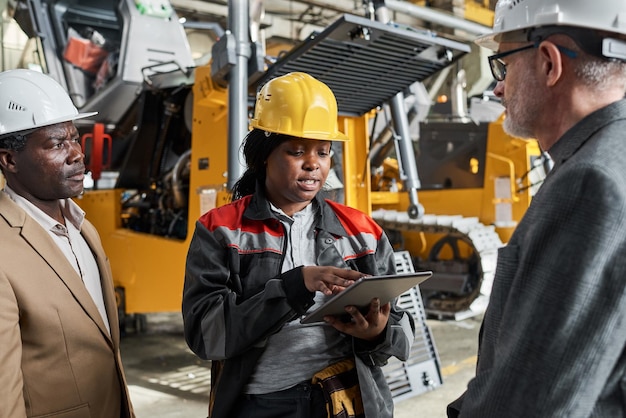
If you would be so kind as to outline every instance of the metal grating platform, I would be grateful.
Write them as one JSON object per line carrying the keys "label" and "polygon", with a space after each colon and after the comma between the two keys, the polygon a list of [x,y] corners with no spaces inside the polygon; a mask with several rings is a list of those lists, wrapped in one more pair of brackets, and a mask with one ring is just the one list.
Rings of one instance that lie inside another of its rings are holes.
{"label": "metal grating platform", "polygon": [[[433,390],[443,384],[438,355],[429,327],[426,323],[426,316],[420,293],[419,287],[414,287],[400,296],[397,302],[398,306],[411,314],[415,321],[415,337],[409,357],[405,363],[393,357],[390,358],[388,363],[382,369],[395,401],[399,401],[408,398]],[[397,273],[406,273],[415,271],[408,250],[394,253]]]}
{"label": "metal grating platform", "polygon": [[322,32],[312,35],[271,66],[259,81],[259,87],[272,78],[296,71],[306,72],[327,84],[333,91],[337,97],[339,113],[346,116],[359,116],[382,104],[417,81],[422,81],[451,64],[470,51],[469,45],[439,36],[431,31],[383,23],[352,15],[344,15]]}

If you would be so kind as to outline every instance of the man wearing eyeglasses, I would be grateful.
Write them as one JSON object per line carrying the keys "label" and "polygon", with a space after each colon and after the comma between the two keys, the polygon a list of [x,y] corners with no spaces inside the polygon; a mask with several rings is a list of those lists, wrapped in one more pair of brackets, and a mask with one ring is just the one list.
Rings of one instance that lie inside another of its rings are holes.
{"label": "man wearing eyeglasses", "polygon": [[626,417],[626,100],[626,0],[498,0],[493,33],[478,39],[476,43],[497,52],[489,58],[491,71],[498,82],[494,91],[506,108],[505,131],[514,136],[537,139],[542,149],[548,152],[555,164],[507,245],[500,250],[491,298],[481,329],[477,370],[465,393],[448,407],[448,417],[512,418],[524,417]]}

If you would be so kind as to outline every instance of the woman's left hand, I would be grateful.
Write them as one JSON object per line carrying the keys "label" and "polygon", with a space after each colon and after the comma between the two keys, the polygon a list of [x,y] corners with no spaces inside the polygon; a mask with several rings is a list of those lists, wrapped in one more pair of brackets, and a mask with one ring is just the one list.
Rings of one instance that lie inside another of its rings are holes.
{"label": "woman's left hand", "polygon": [[357,338],[369,341],[374,341],[380,337],[380,335],[384,330],[387,324],[391,308],[390,303],[381,306],[379,298],[373,298],[370,304],[368,311],[364,314],[355,306],[347,306],[346,311],[350,317],[350,321],[345,321],[339,316],[325,316],[324,320],[339,331]]}

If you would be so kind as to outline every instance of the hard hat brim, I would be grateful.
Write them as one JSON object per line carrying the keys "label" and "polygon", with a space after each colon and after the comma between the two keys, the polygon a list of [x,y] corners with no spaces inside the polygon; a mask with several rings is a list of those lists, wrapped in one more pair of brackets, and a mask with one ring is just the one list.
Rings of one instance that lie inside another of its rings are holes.
{"label": "hard hat brim", "polygon": [[87,112],[85,113],[78,113],[75,115],[63,117],[55,119],[48,121],[44,124],[42,124],[42,126],[46,126],[64,122],[78,120],[76,119],[81,119],[93,116],[98,114],[98,112]]}
{"label": "hard hat brim", "polygon": [[62,117],[51,120],[41,124],[36,125],[28,129],[30,130],[42,128],[47,126],[54,125],[60,123],[72,121],[89,117],[93,116],[98,114],[98,112],[88,112],[84,113],[78,113],[75,115]]}
{"label": "hard hat brim", "polygon": [[324,132],[303,132],[293,135],[289,135],[283,132],[278,130],[274,130],[259,126],[258,120],[252,119],[250,125],[251,129],[258,129],[267,132],[283,135],[293,136],[298,138],[316,140],[346,142],[350,140],[350,138],[338,130],[334,135],[330,135]]}
{"label": "hard hat brim", "polygon": [[4,136],[26,132],[32,132],[38,129],[64,122],[72,121],[89,117],[96,115],[99,112],[88,112],[84,113],[78,113],[75,115],[62,117],[47,121],[43,123],[34,124],[33,126],[26,129],[2,131],[0,128],[0,136]]}
{"label": "hard hat brim", "polygon": [[491,33],[489,34],[483,35],[474,40],[474,43],[479,46],[493,51],[497,51],[499,47],[499,41],[496,40],[496,34]]}

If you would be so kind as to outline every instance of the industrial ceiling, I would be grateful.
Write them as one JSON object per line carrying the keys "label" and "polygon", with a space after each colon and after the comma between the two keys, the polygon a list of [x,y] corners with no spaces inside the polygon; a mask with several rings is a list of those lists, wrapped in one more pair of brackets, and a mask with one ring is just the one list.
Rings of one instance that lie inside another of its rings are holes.
{"label": "industrial ceiling", "polygon": [[[261,33],[259,41],[265,44],[268,53],[284,51],[307,37],[312,33],[322,31],[344,14],[350,14],[358,16],[368,16],[368,5],[362,0],[260,0],[238,1],[230,1],[230,7],[234,7],[238,4],[248,4],[250,11],[251,33],[253,40],[257,33]],[[472,0],[408,1],[388,0],[384,3],[390,13],[390,18],[395,22],[411,26],[444,31],[465,40],[469,40],[490,30],[488,25],[467,20],[469,8],[490,14],[489,5]],[[229,1],[225,0],[172,0],[171,3],[178,15],[190,24],[197,22],[217,22],[223,30],[228,30]]]}

